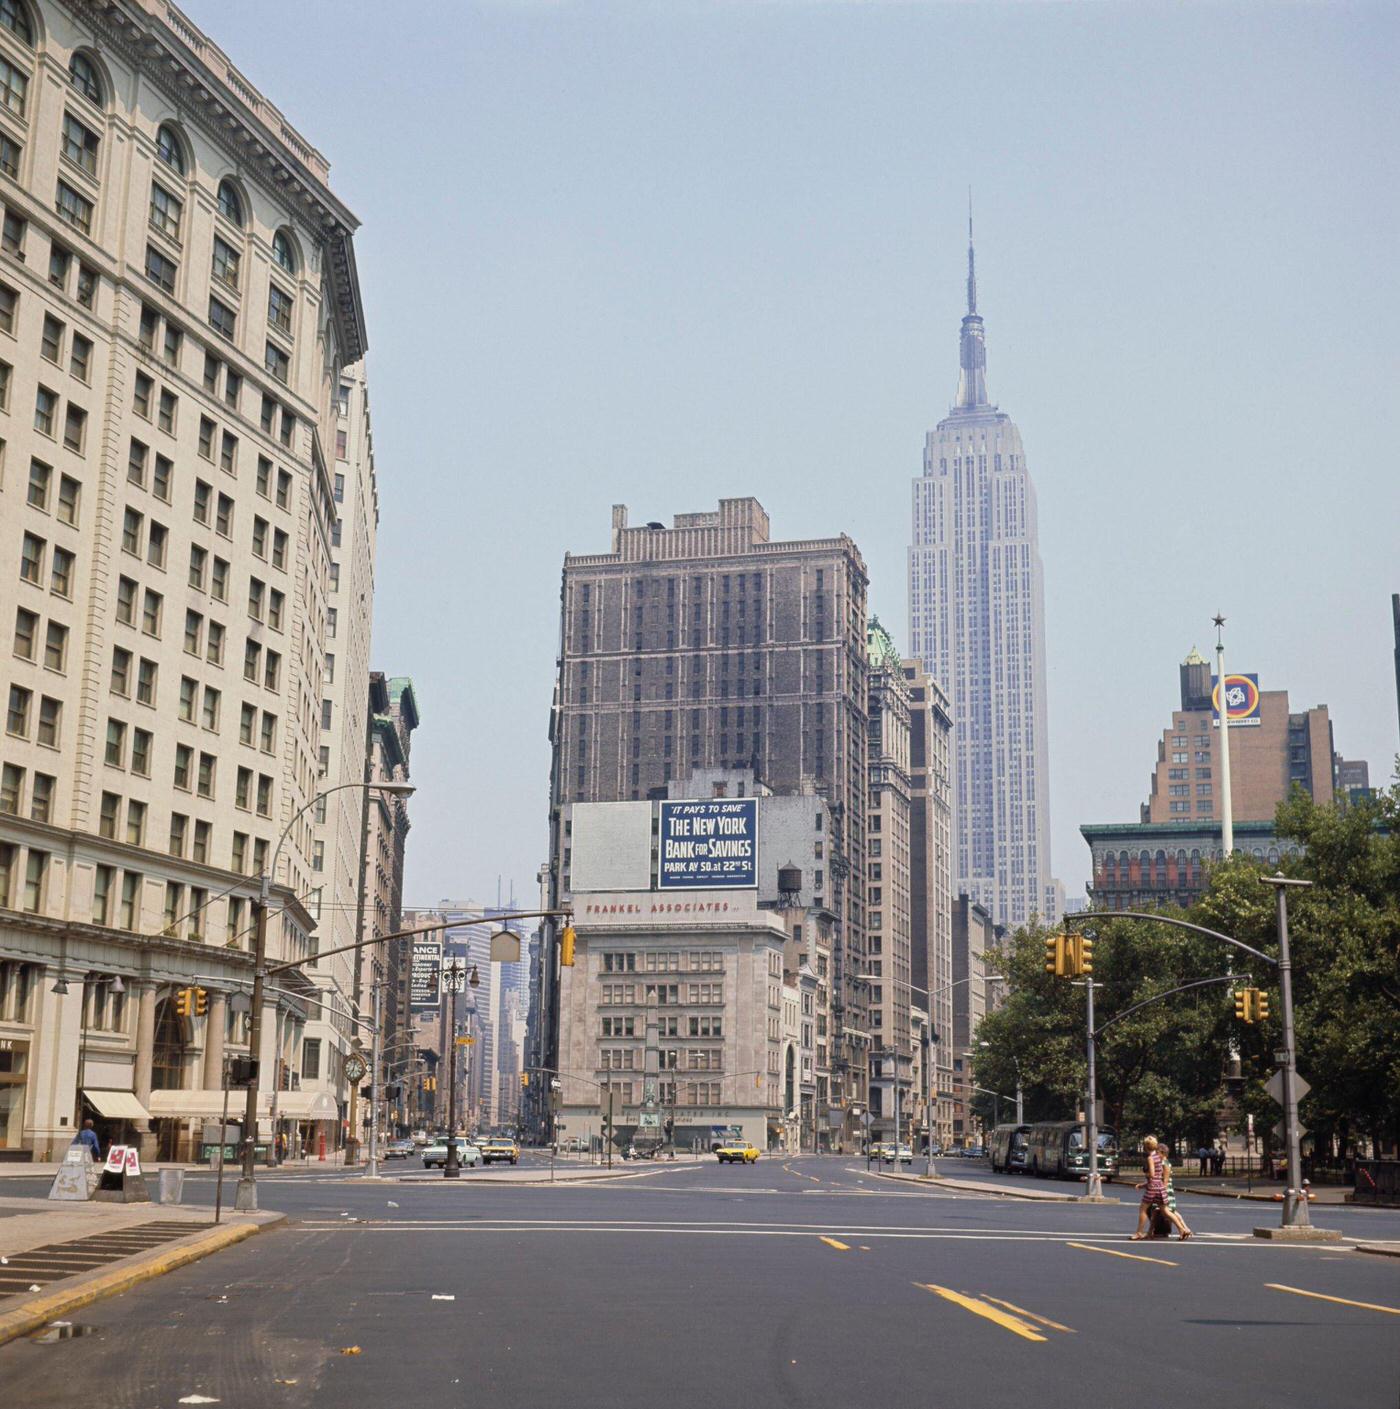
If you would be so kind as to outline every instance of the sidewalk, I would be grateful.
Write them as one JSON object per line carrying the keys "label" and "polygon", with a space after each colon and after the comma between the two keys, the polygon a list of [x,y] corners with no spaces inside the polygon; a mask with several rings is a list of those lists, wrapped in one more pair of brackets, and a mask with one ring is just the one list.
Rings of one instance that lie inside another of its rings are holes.
{"label": "sidewalk", "polygon": [[[259,1173],[286,1172],[331,1172],[346,1169],[343,1159],[338,1154],[323,1161],[314,1158],[283,1161],[280,1165],[275,1166],[259,1163],[256,1168]],[[30,1178],[43,1177],[51,1180],[60,1165],[58,1161],[26,1163],[15,1161],[0,1162],[0,1185],[7,1178]],[[176,1169],[191,1173],[205,1173],[216,1172],[210,1164],[172,1161],[143,1161],[143,1167],[149,1179],[155,1182],[161,1169]],[[226,1164],[226,1175],[237,1176],[238,1166],[233,1160]],[[362,1163],[348,1166],[349,1172],[364,1167]]]}
{"label": "sidewalk", "polygon": [[48,1204],[34,1199],[0,1197],[0,1344],[32,1332],[87,1305],[199,1259],[285,1221],[285,1215],[267,1212],[225,1215],[218,1227],[213,1224],[213,1207],[67,1202]]}
{"label": "sidewalk", "polygon": [[[881,1178],[933,1188],[972,1192],[994,1197],[1035,1201],[1069,1202],[1076,1203],[1081,1201],[1081,1193],[1059,1192],[1030,1186],[1023,1188],[1012,1188],[982,1180],[959,1180],[936,1175],[931,1179],[924,1175],[879,1171],[873,1171]],[[1112,1203],[1122,1202],[1116,1197],[1107,1195],[1103,1202]]]}
{"label": "sidewalk", "polygon": [[[1178,1174],[1174,1180],[1177,1192],[1273,1203],[1281,1202],[1282,1184],[1255,1178],[1251,1191],[1250,1182],[1243,1177],[1219,1178],[1182,1177]],[[1310,1185],[1313,1205],[1343,1205],[1348,1203],[1349,1187],[1338,1185]]]}

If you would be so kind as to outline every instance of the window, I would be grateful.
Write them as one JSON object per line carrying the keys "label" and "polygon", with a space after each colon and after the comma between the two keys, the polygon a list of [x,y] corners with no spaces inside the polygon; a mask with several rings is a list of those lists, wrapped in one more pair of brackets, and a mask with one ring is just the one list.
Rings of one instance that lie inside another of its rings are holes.
{"label": "window", "polygon": [[156,285],[167,293],[174,294],[178,266],[154,246],[148,244],[146,249],[145,270],[146,276]]}
{"label": "window", "polygon": [[123,576],[118,579],[116,615],[119,623],[127,625],[135,625],[135,608],[137,585],[135,581]]}
{"label": "window", "polygon": [[292,476],[286,471],[278,470],[276,501],[279,508],[286,509],[290,507],[292,482]]}
{"label": "window", "polygon": [[242,383],[242,375],[229,368],[226,376],[224,400],[232,409],[237,410],[239,406]]}
{"label": "window", "polygon": [[[187,653],[198,655],[201,651],[203,619],[202,615],[192,610],[187,610],[184,637],[184,648]],[[192,687],[194,682],[188,682]]]}
{"label": "window", "polygon": [[41,355],[50,362],[58,364],[62,356],[64,325],[51,315],[46,315],[44,320],[41,339]]}
{"label": "window", "polygon": [[179,328],[167,322],[165,330],[163,349],[163,358],[168,365],[178,368],[183,340],[183,333]]}
{"label": "window", "polygon": [[153,379],[145,373],[137,372],[135,378],[133,396],[133,410],[146,421],[151,419],[154,384]]}
{"label": "window", "polygon": [[138,667],[136,698],[138,703],[149,706],[155,706],[158,672],[156,663],[146,658],[141,658]]}
{"label": "window", "polygon": [[293,300],[291,295],[284,291],[274,283],[269,286],[268,320],[270,326],[288,335],[291,334]]}
{"label": "window", "polygon": [[159,314],[153,309],[144,305],[141,310],[139,323],[138,338],[141,347],[148,352],[154,352],[155,339],[159,327],[160,319]]}
{"label": "window", "polygon": [[17,180],[19,172],[19,165],[22,149],[20,145],[4,132],[0,132],[0,173]]}
{"label": "window", "polygon": [[114,878],[114,868],[107,866],[97,866],[94,871],[93,898],[91,919],[94,924],[105,925],[109,922],[112,886]]}
{"label": "window", "polygon": [[30,816],[32,820],[48,823],[51,819],[51,812],[56,780],[54,776],[35,771],[32,782]]}
{"label": "window", "polygon": [[[335,451],[337,460],[346,460],[348,456],[348,431],[342,427],[336,430]],[[343,495],[337,495],[337,502],[339,502]],[[343,475],[340,478],[343,485]]]}
{"label": "window", "polygon": [[119,795],[108,792],[102,792],[100,800],[99,825],[99,835],[105,838],[114,839],[116,835],[120,805]]}
{"label": "window", "polygon": [[34,418],[34,427],[43,434],[52,438],[54,434],[58,402],[57,394],[47,388],[41,386],[37,388]]}
{"label": "window", "polygon": [[157,420],[158,427],[164,432],[171,434],[175,434],[178,403],[178,397],[168,389],[162,389],[159,396],[159,406]]}
{"label": "window", "polygon": [[268,775],[259,774],[257,788],[257,803],[256,810],[259,816],[271,817],[272,778]]}
{"label": "window", "polygon": [[81,382],[86,383],[90,382],[91,357],[93,344],[90,340],[76,332],[72,337],[70,359],[70,373]]}
{"label": "window", "polygon": [[9,411],[9,395],[13,369],[8,363],[0,362],[0,410]]}
{"label": "window", "polygon": [[170,819],[168,849],[170,854],[179,857],[184,857],[188,820],[186,815],[172,812]]}
{"label": "window", "polygon": [[183,146],[172,128],[163,124],[158,130],[156,144],[157,157],[166,165],[182,176],[186,174],[186,164]]}
{"label": "window", "polygon": [[165,565],[166,548],[168,537],[168,531],[164,525],[152,520],[149,529],[147,552],[147,562],[152,566],[163,569]]}
{"label": "window", "polygon": [[277,403],[273,398],[263,395],[260,412],[260,428],[269,435],[273,434]]}
{"label": "window", "polygon": [[199,796],[209,799],[214,799],[215,755],[201,751],[199,758],[197,781],[197,792]]}
{"label": "window", "polygon": [[170,503],[173,472],[173,463],[168,457],[158,454],[155,457],[152,481],[152,491],[155,496],[166,503]]}
{"label": "window", "polygon": [[279,590],[273,588],[269,594],[268,622],[271,628],[278,631],[282,631],[285,599],[285,594]]}
{"label": "window", "polygon": [[225,629],[223,625],[213,621],[209,621],[206,648],[206,659],[211,665],[222,666],[224,649]]}
{"label": "window", "polygon": [[234,502],[230,496],[223,494],[218,495],[215,522],[216,532],[225,537],[231,537],[234,511]]}
{"label": "window", "polygon": [[267,711],[263,711],[261,718],[260,740],[259,745],[263,752],[270,754],[275,753],[277,715]]}
{"label": "window", "polygon": [[122,550],[136,556],[140,556],[144,517],[137,511],[128,507],[124,513],[122,539]]}
{"label": "window", "polygon": [[265,349],[265,369],[280,381],[286,384],[289,380],[290,361],[287,353],[269,341]]}
{"label": "window", "polygon": [[214,279],[237,292],[239,286],[239,273],[240,253],[220,237],[215,236],[213,243],[212,272]]}
{"label": "window", "polygon": [[60,180],[57,185],[55,208],[61,218],[84,234],[89,234],[91,230],[94,207],[92,202],[80,194],[65,182]]}
{"label": "window", "polygon": [[19,296],[15,290],[6,285],[0,284],[0,331],[10,334],[14,333],[15,321],[18,305]]}
{"label": "window", "polygon": [[27,501],[30,506],[44,511],[48,510],[52,472],[50,467],[36,460],[32,460],[31,464],[27,494]]}
{"label": "window", "polygon": [[252,544],[252,552],[260,558],[267,558],[267,541],[269,526],[268,521],[256,516],[253,523]]}
{"label": "window", "polygon": [[186,745],[176,745],[173,778],[174,787],[187,792],[190,788],[191,769],[193,760],[193,749]]}
{"label": "window", "polygon": [[212,496],[212,486],[201,480],[196,480],[195,486],[193,508],[193,516],[196,522],[206,525],[209,523],[210,508]]}
{"label": "window", "polygon": [[304,1081],[317,1080],[320,1076],[321,1038],[304,1038],[302,1051],[301,1074]]}
{"label": "window", "polygon": [[29,729],[29,715],[32,698],[32,692],[21,687],[11,685],[8,698],[6,732],[19,737],[27,737]]}
{"label": "window", "polygon": [[96,67],[88,57],[80,53],[75,53],[71,58],[69,64],[69,79],[73,87],[92,102],[100,106],[103,104],[103,89]]}
{"label": "window", "polygon": [[201,719],[202,727],[213,732],[218,730],[221,695],[217,689],[208,686],[204,687]]}
{"label": "window", "polygon": [[215,555],[211,572],[211,595],[216,601],[227,602],[228,598],[229,562]]}
{"label": "window", "polygon": [[208,321],[217,333],[230,340],[234,339],[236,331],[236,314],[232,309],[218,299],[210,296]]}
{"label": "window", "polygon": [[36,739],[39,744],[50,747],[57,748],[60,742],[62,707],[61,701],[43,695],[40,700],[40,705],[36,731]]}
{"label": "window", "polygon": [[13,255],[22,262],[25,258],[24,243],[28,222],[16,212],[6,209],[3,218],[3,223],[0,227],[0,248]]}
{"label": "window", "polygon": [[218,212],[232,223],[241,227],[244,223],[243,204],[237,189],[230,180],[226,179],[220,182],[217,195]]}
{"label": "window", "polygon": [[113,659],[111,675],[111,691],[122,697],[130,696],[130,677],[132,657],[130,652],[117,646],[113,652]]}
{"label": "window", "polygon": [[44,885],[49,854],[30,848],[27,859],[23,904],[24,911],[37,914],[43,908],[44,894]]}
{"label": "window", "polygon": [[55,546],[52,556],[50,591],[55,595],[65,598],[72,598],[72,580],[73,570],[76,559],[73,553]]}
{"label": "window", "polygon": [[22,550],[20,572],[21,580],[37,585],[41,585],[46,545],[46,541],[30,533],[26,533],[22,541]]}
{"label": "window", "polygon": [[0,55],[0,104],[16,116],[23,117],[25,112],[28,81],[28,75]]}
{"label": "window", "polygon": [[260,621],[264,619],[265,584],[259,579],[251,578],[249,585],[248,612],[249,616]]}
{"label": "window", "polygon": [[252,746],[254,742],[254,734],[258,712],[255,706],[245,702],[241,707],[240,712],[239,740],[241,744]]}
{"label": "window", "polygon": [[197,545],[192,545],[190,552],[188,583],[193,588],[203,591],[205,587],[208,554],[205,549]]}
{"label": "window", "polygon": [[289,540],[288,535],[284,530],[276,529],[273,536],[273,549],[271,559],[274,566],[280,569],[285,569],[287,551]]}
{"label": "window", "polygon": [[268,650],[265,657],[264,676],[263,682],[265,688],[271,691],[277,691],[279,686],[280,656],[278,652]]}
{"label": "window", "polygon": [[158,183],[152,183],[149,207],[149,222],[152,227],[173,241],[179,242],[183,211],[183,201]]}
{"label": "window", "polygon": [[223,470],[231,475],[236,475],[238,438],[228,431],[224,431],[221,436],[220,457],[220,465]]}
{"label": "window", "polygon": [[190,677],[182,677],[180,682],[179,701],[179,718],[185,722],[194,722],[195,703],[198,692],[198,682]]}
{"label": "window", "polygon": [[56,514],[59,520],[67,525],[76,525],[78,517],[81,487],[79,481],[65,474],[60,479]]}
{"label": "window", "polygon": [[142,631],[146,634],[158,638],[160,634],[163,599],[159,593],[146,589],[144,594],[142,614]]}
{"label": "window", "polygon": [[209,859],[212,828],[210,822],[197,820],[194,827],[194,837],[192,855],[192,859],[201,863],[207,863]]}
{"label": "window", "polygon": [[130,767],[133,774],[144,777],[150,777],[151,752],[153,736],[150,732],[140,729],[133,729],[132,736]]}
{"label": "window", "polygon": [[50,621],[46,628],[44,665],[46,669],[61,673],[65,670],[69,631],[67,627],[55,621]]}
{"label": "window", "polygon": [[123,877],[119,918],[119,927],[128,930],[135,930],[141,918],[140,911],[140,895],[143,877],[138,873],[124,872]]}
{"label": "window", "polygon": [[49,282],[61,290],[66,291],[72,260],[71,252],[56,242],[51,242],[49,273]]}
{"label": "window", "polygon": [[97,173],[97,159],[100,143],[97,135],[70,114],[65,113],[62,130],[62,155],[93,178]]}
{"label": "window", "polygon": [[244,678],[255,684],[259,675],[261,664],[261,646],[253,640],[247,640],[245,647]]}
{"label": "window", "polygon": [[13,649],[14,654],[23,660],[34,661],[39,618],[37,614],[22,608],[17,609]]}
{"label": "window", "polygon": [[82,454],[84,449],[87,418],[87,412],[70,401],[66,407],[63,439],[65,447],[74,453]]}
{"label": "window", "polygon": [[109,719],[107,727],[104,760],[108,766],[119,768],[124,767],[127,725],[117,719]]}
{"label": "window", "polygon": [[296,274],[296,261],[292,241],[286,232],[279,230],[274,235],[272,242],[272,250],[274,262],[287,273]]}
{"label": "window", "polygon": [[253,774],[251,769],[239,767],[236,774],[235,795],[235,807],[244,810],[250,809]]}
{"label": "window", "polygon": [[130,444],[128,460],[128,481],[139,487],[145,487],[146,469],[149,451],[147,446],[133,438]]}
{"label": "window", "polygon": [[140,846],[144,844],[144,831],[147,809],[145,803],[130,799],[127,806],[127,821],[126,838],[128,843],[135,846]]}
{"label": "window", "polygon": [[212,461],[215,430],[215,423],[207,417],[201,417],[198,436],[198,452],[202,458]]}
{"label": "window", "polygon": [[94,307],[99,280],[99,276],[96,271],[85,265],[80,264],[77,285],[77,300],[81,305],[90,309]]}

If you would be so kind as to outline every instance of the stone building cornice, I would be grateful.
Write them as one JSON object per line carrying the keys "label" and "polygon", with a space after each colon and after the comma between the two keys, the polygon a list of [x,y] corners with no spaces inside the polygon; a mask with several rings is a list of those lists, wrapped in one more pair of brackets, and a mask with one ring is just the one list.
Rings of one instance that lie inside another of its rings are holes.
{"label": "stone building cornice", "polygon": [[170,97],[178,109],[199,113],[205,132],[240,163],[240,174],[254,175],[271,193],[297,211],[323,244],[336,333],[346,362],[358,361],[367,349],[367,335],[352,240],[360,221],[328,188],[329,164],[325,157],[302,138],[277,108],[245,80],[221,50],[167,0],[59,0],[71,13]]}

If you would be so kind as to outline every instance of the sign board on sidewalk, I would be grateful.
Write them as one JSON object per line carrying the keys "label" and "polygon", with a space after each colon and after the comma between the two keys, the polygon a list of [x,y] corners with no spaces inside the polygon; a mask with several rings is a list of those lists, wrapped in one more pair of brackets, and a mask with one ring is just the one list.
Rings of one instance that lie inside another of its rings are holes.
{"label": "sign board on sidewalk", "polygon": [[134,1146],[113,1145],[110,1149],[96,1189],[91,1196],[94,1201],[124,1203],[151,1201],[140,1166],[138,1149]]}
{"label": "sign board on sidewalk", "polygon": [[87,1201],[96,1186],[99,1174],[86,1145],[74,1144],[69,1147],[62,1163],[56,1173],[47,1197],[51,1200],[66,1201]]}
{"label": "sign board on sidewalk", "polygon": [[439,1008],[441,1001],[442,940],[440,936],[415,937],[412,946],[410,977],[410,1008],[418,1010]]}
{"label": "sign board on sidewalk", "polygon": [[[1283,1076],[1282,1072],[1276,1070],[1266,1083],[1266,1091],[1277,1104],[1282,1105],[1284,1101]],[[1295,1097],[1300,1102],[1311,1090],[1310,1085],[1300,1076],[1295,1073],[1294,1078]]]}
{"label": "sign board on sidewalk", "polygon": [[714,798],[690,801],[665,801],[660,804],[660,840],[657,882],[658,890],[756,888],[758,883],[758,806],[755,798],[726,799]]}

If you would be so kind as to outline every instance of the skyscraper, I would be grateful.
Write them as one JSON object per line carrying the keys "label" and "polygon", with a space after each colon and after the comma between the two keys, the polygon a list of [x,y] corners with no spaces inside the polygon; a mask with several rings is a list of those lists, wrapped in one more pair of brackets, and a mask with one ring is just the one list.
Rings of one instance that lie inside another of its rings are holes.
{"label": "skyscraper", "polygon": [[985,908],[997,924],[1018,925],[1034,914],[1053,922],[1061,910],[1060,891],[1050,872],[1043,571],[1039,554],[1036,499],[1017,426],[987,398],[984,325],[978,310],[970,220],[966,316],[962,319],[958,389],[951,411],[927,436],[923,473],[913,487],[913,538],[909,561],[910,618],[913,653],[949,693],[954,723],[955,887]]}

